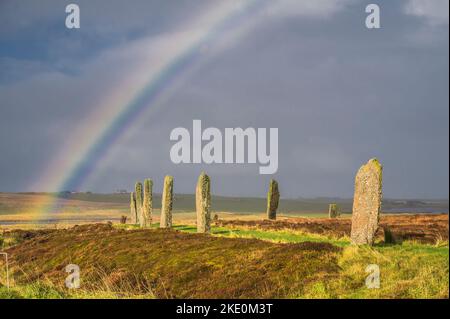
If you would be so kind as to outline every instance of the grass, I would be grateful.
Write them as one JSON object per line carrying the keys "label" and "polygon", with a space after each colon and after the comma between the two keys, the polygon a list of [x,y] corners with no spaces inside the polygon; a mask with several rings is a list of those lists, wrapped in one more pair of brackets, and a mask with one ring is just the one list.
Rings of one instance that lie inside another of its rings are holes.
{"label": "grass", "polygon": [[[152,230],[143,230],[127,225],[118,225],[110,230],[87,225],[67,230],[60,229],[89,222],[119,220],[120,216],[128,214],[128,195],[75,194],[64,200],[58,214],[52,215],[52,224],[35,224],[30,221],[37,217],[39,204],[51,201],[49,194],[0,194],[0,213],[2,221],[15,224],[0,227],[0,250],[8,250],[12,261],[12,288],[8,291],[4,286],[3,266],[0,260],[0,298],[219,298],[448,298],[449,280],[449,254],[448,241],[444,237],[435,245],[406,241],[396,244],[377,243],[374,247],[352,247],[348,238],[310,233],[306,230],[262,229],[257,227],[237,226],[212,227],[212,236],[197,235],[195,226],[189,224],[196,221],[192,208],[194,204],[192,195],[176,195],[174,210],[175,231],[161,231],[155,223]],[[265,199],[247,199],[214,197],[215,211],[222,220],[260,220],[264,217]],[[312,217],[326,216],[329,199],[319,200],[281,200],[281,216],[291,217],[297,215]],[[66,275],[64,268],[69,263],[80,264],[84,284],[81,289],[69,290],[63,284]],[[381,289],[369,289],[365,286],[366,268],[370,264],[378,264],[381,272]],[[19,228],[31,229],[27,232],[15,232],[13,236],[2,236],[2,229]],[[417,219],[417,225],[407,224],[422,233],[428,222]],[[345,208],[344,202],[339,205]]]}
{"label": "grass", "polygon": [[[239,227],[229,228],[212,226],[211,233],[215,236],[237,238],[252,238],[277,243],[298,243],[305,242],[330,243],[344,249],[338,259],[338,264],[341,271],[338,280],[316,282],[306,288],[302,295],[294,295],[288,296],[294,298],[411,298],[448,298],[449,288],[449,247],[448,242],[439,242],[435,245],[423,244],[410,241],[406,241],[400,244],[390,244],[378,243],[372,247],[365,246],[359,247],[351,246],[349,237],[335,238],[321,235],[289,230],[262,230]],[[366,267],[370,264],[377,264],[380,268],[381,284],[379,289],[367,289],[364,283],[367,276]],[[196,227],[191,225],[175,225],[174,228],[180,231],[191,233],[196,233]],[[158,228],[158,223],[152,226]]]}
{"label": "grass", "polygon": [[[439,242],[435,245],[423,244],[406,241],[398,245],[378,243],[373,247],[351,247],[348,237],[337,238],[291,230],[263,230],[241,227],[212,227],[212,236],[196,235],[196,227],[191,225],[174,225],[175,231],[158,230],[158,224],[154,224],[152,230],[141,230],[129,225],[115,225],[114,229],[89,231],[81,225],[77,231],[54,231],[54,234],[41,235],[33,242],[20,244],[21,238],[3,239],[21,257],[17,261],[22,267],[15,270],[16,283],[9,293],[0,287],[0,298],[175,298],[179,297],[196,298],[427,298],[448,298],[449,282],[449,251],[448,242]],[[65,275],[60,269],[69,261],[79,264],[90,284],[82,290],[68,290],[57,283],[62,281]],[[379,289],[368,289],[365,284],[366,268],[370,263],[380,266],[381,284]],[[35,255],[40,256],[37,261],[30,262]]]}
{"label": "grass", "polygon": [[89,290],[81,289],[80,290],[76,289],[71,290],[59,288],[49,282],[38,281],[34,283],[22,285],[17,285],[8,289],[4,286],[0,286],[0,299],[120,299],[145,299],[143,298],[153,299],[154,295],[150,293],[144,294],[139,294],[127,292],[121,292],[105,289],[93,289]]}
{"label": "grass", "polygon": [[24,285],[17,287],[13,287],[10,289],[4,286],[0,286],[0,299],[59,299],[66,298],[68,295],[55,289],[52,285],[46,285],[41,282],[36,283]]}
{"label": "grass", "polygon": [[[218,236],[252,238],[280,243],[319,242],[327,242],[344,248],[342,254],[337,261],[342,271],[339,280],[335,281],[315,283],[309,287],[302,297],[309,298],[448,298],[449,266],[449,244],[444,242],[437,245],[426,245],[407,241],[398,245],[379,243],[373,247],[351,247],[349,238],[335,238],[319,235],[287,230],[277,231],[265,231],[250,229],[229,229],[213,226],[212,233]],[[368,275],[365,270],[368,264],[376,264],[380,267],[382,284],[379,289],[367,289],[362,283]],[[195,228],[191,226],[180,226],[176,229],[195,233]]]}
{"label": "grass", "polygon": [[[395,245],[368,247],[346,247],[339,259],[339,265],[342,271],[339,281],[328,283],[326,287],[331,297],[348,298],[442,298],[448,298],[449,266],[449,251],[448,246],[436,247],[411,244],[403,244],[399,246]],[[364,271],[369,263],[378,265],[380,269],[381,284],[379,289],[368,289],[360,284],[368,274]]]}
{"label": "grass", "polygon": [[19,287],[37,282],[51,282],[57,291],[64,290],[65,266],[70,263],[78,264],[82,272],[82,286],[85,293],[94,292],[105,286],[109,288],[104,290],[119,294],[126,291],[129,295],[150,295],[160,298],[283,298],[303,290],[306,282],[313,282],[324,277],[334,277],[338,270],[336,260],[338,248],[326,243],[307,243],[282,245],[251,239],[215,237],[161,229],[128,231],[110,228],[106,225],[80,226],[74,229],[56,231],[27,240],[8,249],[14,265],[12,272],[14,279],[14,287]]}
{"label": "grass", "polygon": [[[257,239],[277,243],[291,243],[314,242],[318,243],[321,242],[326,242],[341,247],[349,244],[349,239],[345,237],[341,238],[335,238],[309,233],[299,231],[285,230],[272,231],[253,229],[242,227],[235,227],[231,228],[227,227],[220,227],[212,226],[211,233],[216,236],[236,238],[242,238]],[[175,225],[173,229],[191,233],[196,233],[196,227],[191,225]]]}

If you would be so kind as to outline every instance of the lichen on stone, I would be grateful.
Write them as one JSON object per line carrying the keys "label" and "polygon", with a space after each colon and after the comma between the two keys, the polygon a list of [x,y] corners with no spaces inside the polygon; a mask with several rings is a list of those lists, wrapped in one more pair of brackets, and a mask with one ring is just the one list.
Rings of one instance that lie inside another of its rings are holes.
{"label": "lichen on stone", "polygon": [[196,202],[197,224],[197,232],[202,233],[206,233],[210,232],[211,212],[211,206],[210,183],[210,179],[208,175],[203,171],[199,176],[196,188]]}
{"label": "lichen on stone", "polygon": [[267,218],[271,220],[275,220],[277,211],[278,208],[280,195],[278,187],[278,182],[272,179],[269,184],[269,190],[267,196]]}
{"label": "lichen on stone", "polygon": [[162,199],[161,213],[160,228],[171,228],[172,226],[172,217],[173,195],[173,177],[171,176],[165,176],[164,182],[164,186],[163,190]]}

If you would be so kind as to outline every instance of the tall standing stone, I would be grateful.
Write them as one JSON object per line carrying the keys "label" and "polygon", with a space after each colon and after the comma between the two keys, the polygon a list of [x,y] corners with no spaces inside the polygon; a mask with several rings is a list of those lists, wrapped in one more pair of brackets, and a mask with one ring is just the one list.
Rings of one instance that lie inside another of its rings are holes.
{"label": "tall standing stone", "polygon": [[382,193],[382,166],[377,159],[370,159],[367,164],[363,165],[358,171],[355,180],[355,190],[353,204],[351,236],[352,243],[357,245],[366,244],[372,245],[374,242],[374,237],[378,227],[380,213],[381,209]]}
{"label": "tall standing stone", "polygon": [[267,196],[267,218],[271,220],[275,220],[276,218],[276,212],[278,208],[280,195],[277,181],[273,180],[270,180],[269,188]]}
{"label": "tall standing stone", "polygon": [[152,193],[153,181],[150,179],[145,179],[144,182],[144,187],[143,204],[142,215],[140,221],[141,228],[142,227],[149,227],[151,226],[152,218]]}
{"label": "tall standing stone", "polygon": [[172,226],[172,215],[173,193],[173,177],[171,176],[165,176],[164,183],[162,198],[161,216],[160,223],[160,228],[171,228]]}
{"label": "tall standing stone", "polygon": [[340,214],[339,215],[338,205],[334,203],[333,204],[329,204],[329,218],[337,218]]}
{"label": "tall standing stone", "polygon": [[137,215],[136,213],[137,218],[136,220],[136,224],[140,224],[140,219],[142,214],[143,204],[143,187],[141,182],[137,182],[135,185],[135,189],[136,205]]}
{"label": "tall standing stone", "polygon": [[130,195],[130,223],[132,224],[136,224],[137,218],[136,200],[134,192],[131,192]]}
{"label": "tall standing stone", "polygon": [[197,224],[197,233],[210,233],[211,211],[210,213],[211,207],[210,182],[209,176],[203,171],[198,178],[198,182],[196,188],[196,202]]}

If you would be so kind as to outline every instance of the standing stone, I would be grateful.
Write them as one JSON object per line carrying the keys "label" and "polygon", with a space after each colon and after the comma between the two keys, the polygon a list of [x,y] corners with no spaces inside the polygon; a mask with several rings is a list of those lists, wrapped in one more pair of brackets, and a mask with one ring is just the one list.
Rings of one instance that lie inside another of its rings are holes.
{"label": "standing stone", "polygon": [[270,220],[275,220],[276,218],[276,212],[278,208],[280,195],[277,181],[273,180],[270,180],[269,189],[267,196],[267,218]]}
{"label": "standing stone", "polygon": [[131,192],[130,195],[130,223],[132,224],[136,224],[137,218],[136,200],[134,192]]}
{"label": "standing stone", "polygon": [[165,176],[164,183],[162,198],[161,216],[160,223],[160,228],[171,228],[172,226],[172,215],[173,193],[173,177],[171,176]]}
{"label": "standing stone", "polygon": [[377,159],[370,159],[367,164],[363,165],[359,170],[355,179],[355,190],[353,204],[351,236],[352,243],[357,245],[366,244],[372,245],[374,242],[374,237],[378,227],[380,213],[381,209],[382,193],[382,166]]}
{"label": "standing stone", "polygon": [[142,215],[140,221],[141,227],[149,227],[151,226],[152,218],[152,191],[153,183],[151,179],[145,179],[144,182],[144,189],[143,204]]}
{"label": "standing stone", "polygon": [[143,206],[143,187],[141,182],[137,182],[135,185],[135,189],[136,207],[136,214],[137,218],[136,220],[136,224],[140,224],[140,219],[142,214]]}
{"label": "standing stone", "polygon": [[202,172],[199,177],[196,189],[196,202],[197,224],[197,233],[210,233],[211,211],[210,213],[211,206],[210,183],[210,179],[208,175],[204,172]]}
{"label": "standing stone", "polygon": [[329,218],[336,218],[340,215],[339,212],[337,204],[329,204]]}

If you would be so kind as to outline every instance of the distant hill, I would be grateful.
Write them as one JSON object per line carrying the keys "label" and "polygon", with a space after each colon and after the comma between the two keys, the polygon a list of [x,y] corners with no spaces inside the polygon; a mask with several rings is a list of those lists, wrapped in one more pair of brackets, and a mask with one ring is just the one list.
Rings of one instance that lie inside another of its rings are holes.
{"label": "distant hill", "polygon": [[[352,199],[319,197],[317,198],[281,199],[280,204],[279,211],[285,213],[294,213],[298,212],[307,213],[324,213],[328,211],[328,205],[331,203],[337,203],[343,213],[350,213],[352,209]],[[449,213],[449,200],[421,200],[385,199],[383,202],[383,212],[392,213]],[[229,211],[241,213],[245,213],[264,212],[266,207],[266,199],[254,197],[238,197],[212,196],[212,203],[214,211]],[[94,202],[100,202],[122,204],[128,206],[130,198],[129,193],[116,193],[112,194],[96,193],[78,193],[62,192],[62,193],[53,194],[60,198]],[[192,194],[174,194],[174,210],[183,211],[191,211],[195,210],[195,196]],[[154,208],[160,208],[161,202],[161,194],[154,194]]]}

